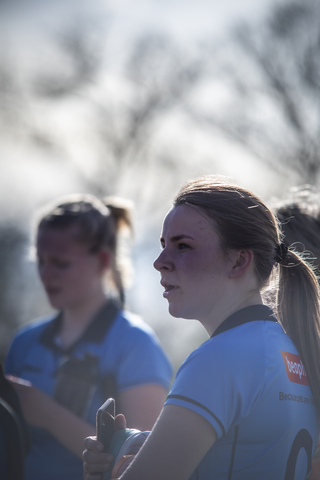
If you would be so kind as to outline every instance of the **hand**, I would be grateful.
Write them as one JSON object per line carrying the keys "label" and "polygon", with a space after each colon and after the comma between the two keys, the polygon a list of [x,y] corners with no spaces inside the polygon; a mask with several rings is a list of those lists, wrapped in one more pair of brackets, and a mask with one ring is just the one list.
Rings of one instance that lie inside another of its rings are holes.
{"label": "hand", "polygon": [[[84,480],[102,480],[102,473],[110,470],[112,466],[113,460],[113,455],[110,453],[103,452],[103,447],[102,443],[98,441],[96,437],[90,437],[85,438],[84,443],[84,447],[85,449],[82,454],[83,464],[83,474]],[[115,432],[126,428],[126,419],[122,414],[118,414],[115,419]]]}
{"label": "hand", "polygon": [[7,376],[6,378],[8,379],[18,395],[25,419],[30,425],[38,427],[47,428],[50,409],[53,399],[42,391],[34,386],[29,381],[13,376]]}

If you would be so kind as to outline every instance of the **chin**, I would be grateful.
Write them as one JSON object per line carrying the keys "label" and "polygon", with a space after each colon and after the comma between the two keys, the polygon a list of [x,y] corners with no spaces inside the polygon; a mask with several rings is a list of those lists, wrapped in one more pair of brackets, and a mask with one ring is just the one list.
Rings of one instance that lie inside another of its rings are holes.
{"label": "chin", "polygon": [[168,309],[171,316],[175,318],[189,318],[185,316],[181,310],[181,309],[176,308],[172,305],[169,305],[169,309]]}
{"label": "chin", "polygon": [[173,305],[169,305],[169,312],[172,317],[177,318],[181,318],[187,320],[196,320],[196,319],[195,315],[192,315],[191,312],[187,312],[177,308],[173,308],[175,307]]}
{"label": "chin", "polygon": [[56,299],[55,299],[48,297],[48,300],[52,308],[56,309],[57,310],[61,310],[65,307],[62,304],[62,302],[60,302]]}
{"label": "chin", "polygon": [[173,306],[169,304],[168,310],[171,316],[172,316],[176,318],[180,318],[180,316],[174,307],[175,306]]}

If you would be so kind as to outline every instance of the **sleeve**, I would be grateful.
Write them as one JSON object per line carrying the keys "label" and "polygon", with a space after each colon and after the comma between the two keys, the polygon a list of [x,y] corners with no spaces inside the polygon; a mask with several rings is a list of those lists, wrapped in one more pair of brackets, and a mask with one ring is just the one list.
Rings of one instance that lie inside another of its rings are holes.
{"label": "sleeve", "polygon": [[[6,374],[14,375],[19,376],[19,374],[20,354],[22,350],[21,346],[20,335],[18,334],[13,340],[10,346],[5,362],[5,370]],[[19,346],[20,343],[20,348]]]}
{"label": "sleeve", "polygon": [[188,408],[204,417],[214,428],[219,438],[248,414],[254,403],[260,395],[264,368],[261,354],[255,358],[254,368],[252,362],[253,357],[252,353],[247,354],[243,347],[229,341],[225,344],[217,337],[212,339],[190,355],[179,370],[165,404],[171,404]]}
{"label": "sleeve", "polygon": [[172,374],[172,368],[170,363],[162,348],[158,339],[152,329],[143,323],[131,325],[122,332],[121,339],[118,344],[117,353],[117,380],[119,392],[135,386],[149,384],[160,384],[169,390]]}
{"label": "sleeve", "polygon": [[33,324],[30,324],[21,328],[16,334],[13,339],[9,348],[8,353],[5,360],[5,373],[17,376],[20,376],[21,372],[21,368],[25,365],[27,353],[27,351],[35,347],[38,341],[39,334],[42,328],[37,323]]}

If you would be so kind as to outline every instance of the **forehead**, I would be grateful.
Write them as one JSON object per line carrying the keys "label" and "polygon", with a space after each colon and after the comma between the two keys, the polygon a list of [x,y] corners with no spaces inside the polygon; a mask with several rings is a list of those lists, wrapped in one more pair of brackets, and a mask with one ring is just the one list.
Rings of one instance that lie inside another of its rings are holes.
{"label": "forehead", "polygon": [[177,235],[187,235],[196,238],[196,237],[218,235],[213,221],[205,216],[200,210],[195,207],[187,205],[180,205],[172,208],[167,214],[164,220],[162,230],[162,236],[168,235],[172,236]]}
{"label": "forehead", "polygon": [[69,253],[76,249],[83,248],[83,246],[77,239],[77,229],[74,227],[60,229],[47,227],[48,228],[40,228],[37,235],[37,250],[54,252],[61,253]]}

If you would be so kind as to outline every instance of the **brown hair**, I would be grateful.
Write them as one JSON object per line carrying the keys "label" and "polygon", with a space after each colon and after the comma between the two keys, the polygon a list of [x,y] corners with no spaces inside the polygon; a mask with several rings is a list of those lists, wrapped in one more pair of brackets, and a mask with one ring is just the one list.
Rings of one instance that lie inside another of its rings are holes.
{"label": "brown hair", "polygon": [[[283,236],[280,226],[275,216],[259,198],[249,191],[231,183],[224,181],[218,177],[206,176],[189,181],[178,193],[174,201],[174,206],[189,204],[199,209],[214,222],[221,240],[222,247],[226,252],[230,249],[251,249],[254,255],[255,272],[261,289],[266,285],[277,263],[277,252]],[[310,265],[299,253],[289,249],[288,253],[279,264],[277,275],[278,279],[277,300],[277,316],[284,329],[294,342],[301,356],[306,370],[317,407],[320,412],[320,319],[319,296],[317,278]]]}
{"label": "brown hair", "polygon": [[287,246],[294,245],[297,250],[303,252],[305,257],[315,266],[317,272],[320,273],[320,194],[318,190],[309,185],[304,185],[292,188],[284,198],[276,202],[273,210],[281,223],[282,230],[284,235],[284,242]]}
{"label": "brown hair", "polygon": [[132,233],[133,232],[131,217],[132,204],[128,201],[117,197],[107,197],[101,200],[90,194],[74,194],[60,199],[53,205],[46,208],[39,220],[37,230],[50,228],[59,229],[68,229],[76,226],[75,237],[76,241],[87,245],[90,252],[95,253],[106,247],[112,255],[111,282],[114,286],[122,303],[124,302],[124,263],[118,254],[119,233],[126,228]]}

